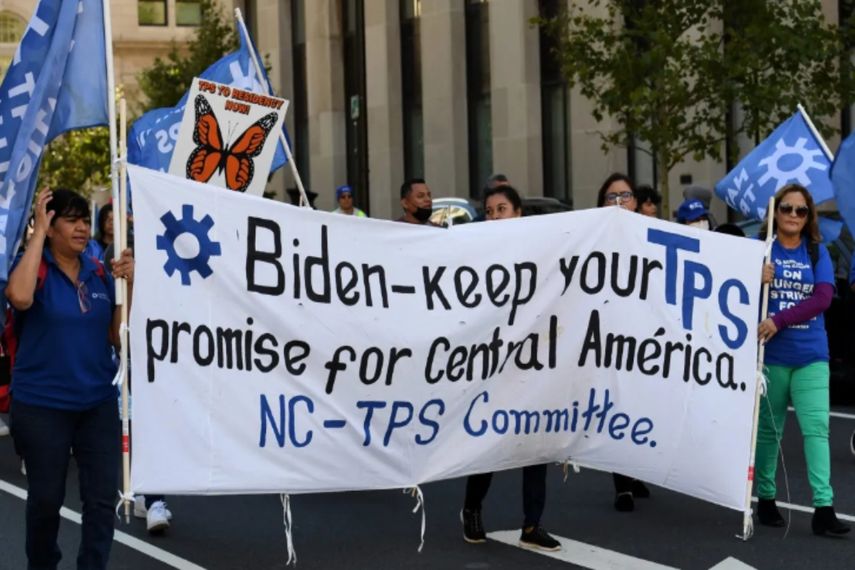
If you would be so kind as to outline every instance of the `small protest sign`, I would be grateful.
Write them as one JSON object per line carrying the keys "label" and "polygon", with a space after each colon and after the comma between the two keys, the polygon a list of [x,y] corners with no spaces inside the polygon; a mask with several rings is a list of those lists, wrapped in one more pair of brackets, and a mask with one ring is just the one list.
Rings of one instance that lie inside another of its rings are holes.
{"label": "small protest sign", "polygon": [[201,79],[195,78],[189,94],[175,149],[170,163],[169,174],[259,196],[263,193],[288,105],[287,100]]}

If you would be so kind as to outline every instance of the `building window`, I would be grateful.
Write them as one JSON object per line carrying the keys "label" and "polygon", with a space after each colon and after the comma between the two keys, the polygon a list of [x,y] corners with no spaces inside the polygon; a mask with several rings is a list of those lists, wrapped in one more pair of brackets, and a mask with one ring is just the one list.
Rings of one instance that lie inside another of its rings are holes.
{"label": "building window", "polygon": [[365,53],[364,0],[343,0],[344,64],[347,161],[347,181],[355,190],[354,204],[367,212],[369,207],[367,128]]}
{"label": "building window", "polygon": [[480,199],[482,186],[493,170],[492,155],[491,90],[489,47],[489,4],[487,0],[466,0],[465,17],[466,39],[466,67],[470,186],[469,194],[472,199]]}
{"label": "building window", "polygon": [[138,23],[142,26],[163,26],[167,25],[167,4],[166,0],[138,0]]}
{"label": "building window", "polygon": [[201,4],[199,0],[177,0],[175,17],[177,26],[197,26],[201,25],[202,16],[201,9]]}
{"label": "building window", "polygon": [[311,187],[309,165],[309,131],[308,108],[305,21],[305,0],[292,0],[291,5],[293,76],[294,149],[294,158],[296,167],[304,184],[307,188]]}
{"label": "building window", "polygon": [[[561,72],[560,60],[556,52],[559,43],[541,29],[539,37],[540,53],[543,174],[543,183],[544,195],[556,198],[572,204],[571,189],[570,116],[570,92]],[[562,0],[540,0],[539,7],[541,17],[550,18],[558,16]]]}
{"label": "building window", "polygon": [[401,54],[403,125],[404,169],[405,179],[424,177],[424,137],[422,91],[420,20],[422,0],[400,0],[401,34]]}
{"label": "building window", "polygon": [[26,22],[21,18],[9,12],[0,12],[0,44],[5,43],[17,45],[19,42],[26,28]]}

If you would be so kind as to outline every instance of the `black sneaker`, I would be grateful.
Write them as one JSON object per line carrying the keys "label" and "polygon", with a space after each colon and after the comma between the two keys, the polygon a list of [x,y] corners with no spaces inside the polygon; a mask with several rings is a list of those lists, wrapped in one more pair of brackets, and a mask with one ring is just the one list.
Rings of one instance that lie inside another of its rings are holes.
{"label": "black sneaker", "polygon": [[461,510],[461,521],[463,524],[463,537],[466,542],[474,544],[485,543],[486,537],[482,521],[480,510],[470,510],[465,508]]}
{"label": "black sneaker", "polygon": [[535,526],[530,532],[522,531],[519,542],[520,546],[527,548],[548,551],[557,551],[561,549],[560,543],[552,537],[540,526]]}
{"label": "black sneaker", "polygon": [[650,498],[650,492],[646,485],[640,480],[634,479],[632,482],[632,493],[634,498]]}

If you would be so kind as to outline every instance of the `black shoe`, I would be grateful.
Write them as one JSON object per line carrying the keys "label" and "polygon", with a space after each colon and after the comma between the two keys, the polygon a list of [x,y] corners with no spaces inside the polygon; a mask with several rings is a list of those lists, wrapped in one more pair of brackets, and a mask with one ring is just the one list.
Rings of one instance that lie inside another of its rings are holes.
{"label": "black shoe", "polygon": [[650,491],[642,481],[633,479],[632,484],[632,494],[634,498],[650,498]]}
{"label": "black shoe", "polygon": [[819,535],[829,534],[835,536],[839,536],[850,532],[850,527],[839,520],[836,515],[832,506],[816,507],[812,520],[812,529],[814,534]]}
{"label": "black shoe", "polygon": [[617,511],[624,512],[630,512],[634,511],[634,498],[632,492],[623,492],[617,494],[615,499],[614,506]]}
{"label": "black shoe", "polygon": [[482,522],[480,510],[470,510],[465,508],[461,510],[461,520],[463,524],[463,536],[465,541],[472,544],[485,543],[486,537]]}
{"label": "black shoe", "polygon": [[757,513],[760,524],[772,527],[783,527],[786,525],[786,521],[782,516],[777,507],[774,499],[759,499],[758,504]]}
{"label": "black shoe", "polygon": [[557,551],[561,549],[560,543],[552,537],[540,526],[534,526],[529,533],[523,528],[519,542],[520,546],[527,548],[548,551]]}

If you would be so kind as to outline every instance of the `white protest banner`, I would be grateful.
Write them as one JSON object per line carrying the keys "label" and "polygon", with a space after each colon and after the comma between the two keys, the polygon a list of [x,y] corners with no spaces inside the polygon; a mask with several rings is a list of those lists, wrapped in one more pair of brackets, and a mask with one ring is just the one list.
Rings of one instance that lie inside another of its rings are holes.
{"label": "white protest banner", "polygon": [[169,166],[169,172],[173,175],[259,196],[263,194],[272,163],[288,104],[284,99],[202,79],[196,77],[189,92],[177,141]]}
{"label": "white protest banner", "polygon": [[618,472],[742,511],[746,486],[755,384],[756,332],[763,243],[705,232],[610,208],[460,226],[451,230],[335,215],[205,187],[161,173],[130,167],[135,196],[137,264],[131,324],[134,389],[133,491],[196,494],[307,492],[407,487],[433,480],[571,458],[582,465]]}

